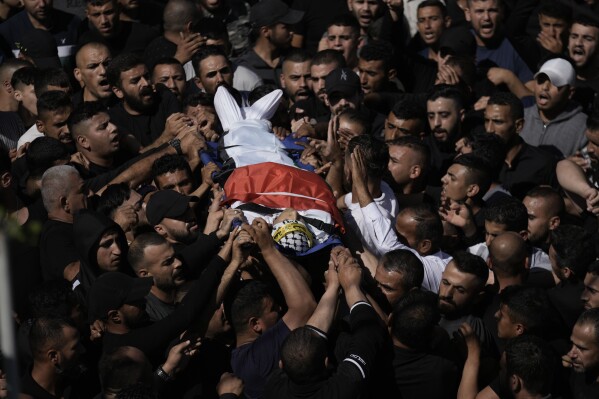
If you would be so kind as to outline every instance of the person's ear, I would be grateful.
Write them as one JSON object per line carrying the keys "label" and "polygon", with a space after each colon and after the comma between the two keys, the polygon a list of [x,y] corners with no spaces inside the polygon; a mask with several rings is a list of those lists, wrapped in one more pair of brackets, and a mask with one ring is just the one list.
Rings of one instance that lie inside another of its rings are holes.
{"label": "person's ear", "polygon": [[0,175],[0,186],[3,188],[8,188],[11,186],[12,176],[10,172],[6,172]]}
{"label": "person's ear", "polygon": [[140,268],[142,269],[137,270],[136,274],[140,277],[148,277],[149,275],[148,271],[144,268]]}
{"label": "person's ear", "polygon": [[[470,22],[472,21],[470,12],[470,8],[468,7],[464,7],[463,10],[466,21]],[[459,6],[459,4],[461,2],[457,2]]]}
{"label": "person's ear", "polygon": [[517,332],[518,336],[523,335],[525,332],[524,324],[523,326],[521,323],[517,323],[515,327]]}
{"label": "person's ear", "polygon": [[521,391],[523,386],[521,379],[516,375],[511,375],[509,378],[509,384],[511,392],[516,393]]}
{"label": "person's ear", "polygon": [[279,77],[280,87],[284,89],[286,88],[284,75],[282,72]]}
{"label": "person's ear", "polygon": [[422,169],[420,165],[414,165],[410,168],[410,172],[409,176],[411,179],[415,179],[421,176],[422,170]]}
{"label": "person's ear", "polygon": [[108,320],[115,324],[122,324],[122,316],[120,311],[116,310],[110,310],[108,313]]}
{"label": "person's ear", "polygon": [[558,216],[554,216],[549,219],[549,230],[555,230],[560,225],[561,221],[560,217]]}
{"label": "person's ear", "polygon": [[84,87],[84,83],[82,78],[81,71],[80,69],[76,67],[73,71],[73,74],[75,78],[79,83],[82,88]]}
{"label": "person's ear", "polygon": [[262,326],[259,320],[259,318],[255,317],[250,317],[250,318],[248,321],[249,326],[251,330],[257,334],[260,334],[262,331]]}
{"label": "person's ear", "polygon": [[461,108],[463,109],[460,109],[459,113],[460,117],[460,122],[462,122],[462,124],[465,118],[465,109]]}
{"label": "person's ear", "polygon": [[518,233],[522,238],[523,240],[527,241],[529,236],[529,234],[528,230],[522,230]]}
{"label": "person's ear", "polygon": [[285,368],[283,366],[283,364],[282,360],[279,360],[278,365],[279,368],[281,369]]}
{"label": "person's ear", "polygon": [[568,98],[571,99],[572,99],[576,91],[576,88],[574,86],[570,86],[569,89],[569,94]]}
{"label": "person's ear", "polygon": [[473,198],[474,197],[478,194],[480,190],[480,186],[477,184],[472,184],[468,186],[467,191],[467,195],[469,198]]}
{"label": "person's ear", "polygon": [[350,12],[353,11],[353,6],[352,1],[354,0],[347,0],[347,3],[348,9]]}
{"label": "person's ear", "polygon": [[89,142],[85,136],[83,135],[78,135],[75,139],[75,141],[80,147],[85,149],[89,151],[91,147],[89,144]]}
{"label": "person's ear", "polygon": [[569,279],[570,279],[570,277],[574,275],[573,270],[568,267],[563,267],[562,269],[561,267],[562,274],[566,280]]}
{"label": "person's ear", "polygon": [[397,70],[394,68],[392,68],[388,71],[387,76],[388,80],[392,80],[396,78],[397,74]]}
{"label": "person's ear", "polygon": [[517,134],[520,134],[523,128],[524,124],[524,118],[520,118],[515,121],[515,129]]}
{"label": "person's ear", "polygon": [[22,96],[22,92],[19,90],[14,90],[13,95],[16,101],[17,100],[18,102],[22,102],[23,98]]}
{"label": "person's ear", "polygon": [[326,106],[330,108],[330,103],[328,99],[328,96],[325,92],[324,97],[324,101]]}
{"label": "person's ear", "polygon": [[329,366],[329,363],[330,361],[328,356],[326,356],[324,360],[325,368],[326,370]]}
{"label": "person's ear", "polygon": [[417,246],[417,252],[426,254],[427,253],[432,250],[432,241],[429,239],[424,239],[420,241]]}
{"label": "person's ear", "polygon": [[12,94],[14,90],[9,80],[5,80],[3,83],[3,86],[7,93]]}
{"label": "person's ear", "polygon": [[155,226],[154,225],[154,229],[157,233],[166,238],[168,234],[164,226],[165,225],[159,224]]}
{"label": "person's ear", "polygon": [[271,33],[271,29],[269,27],[265,26],[264,26],[259,29],[260,36],[267,38],[269,38]]}
{"label": "person's ear", "polygon": [[444,26],[445,28],[449,28],[451,26],[452,20],[450,16],[446,16],[444,19]]}
{"label": "person's ear", "polygon": [[195,76],[197,77],[193,78],[193,81],[198,88],[202,90],[205,90],[203,85],[199,77]]}
{"label": "person's ear", "polygon": [[122,90],[119,88],[115,86],[113,86],[111,87],[113,92],[117,98],[122,99],[124,98],[124,94]]}
{"label": "person's ear", "polygon": [[59,199],[60,206],[64,211],[68,212],[70,208],[70,206],[69,202],[67,198],[63,196],[60,196]]}
{"label": "person's ear", "polygon": [[61,359],[60,360],[61,356],[59,352],[53,348],[51,349],[49,349],[46,353],[46,355],[49,361],[55,366],[59,364]]}

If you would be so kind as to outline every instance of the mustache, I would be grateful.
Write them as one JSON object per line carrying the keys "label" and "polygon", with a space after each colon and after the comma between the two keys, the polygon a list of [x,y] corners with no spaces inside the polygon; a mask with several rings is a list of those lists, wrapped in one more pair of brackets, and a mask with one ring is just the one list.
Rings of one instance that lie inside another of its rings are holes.
{"label": "mustache", "polygon": [[142,96],[146,96],[153,95],[154,92],[151,86],[144,86],[140,91],[140,95]]}
{"label": "mustache", "polygon": [[441,296],[439,297],[439,301],[443,300],[443,301],[451,304],[455,306],[455,304],[451,297],[447,297]]}

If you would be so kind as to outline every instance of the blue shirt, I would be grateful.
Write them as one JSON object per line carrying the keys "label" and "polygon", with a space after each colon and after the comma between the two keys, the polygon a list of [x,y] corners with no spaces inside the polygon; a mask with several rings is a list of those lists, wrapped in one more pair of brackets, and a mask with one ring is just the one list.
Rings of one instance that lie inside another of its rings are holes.
{"label": "blue shirt", "polygon": [[497,66],[514,72],[521,82],[525,83],[533,79],[533,74],[526,64],[506,37],[505,37],[497,48],[490,48],[477,46],[476,59],[478,63],[488,59],[494,62]]}

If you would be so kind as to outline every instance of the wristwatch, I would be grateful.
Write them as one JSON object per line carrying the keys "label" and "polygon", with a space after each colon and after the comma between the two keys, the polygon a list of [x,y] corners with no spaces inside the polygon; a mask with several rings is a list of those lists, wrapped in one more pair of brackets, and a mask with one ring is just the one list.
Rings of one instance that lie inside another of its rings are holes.
{"label": "wristwatch", "polygon": [[175,138],[168,141],[168,144],[175,149],[178,155],[182,155],[183,153],[181,146],[181,142],[180,139],[176,138]]}
{"label": "wristwatch", "polygon": [[159,366],[156,371],[155,374],[161,379],[166,382],[173,380],[173,377],[166,373],[162,367],[163,366]]}

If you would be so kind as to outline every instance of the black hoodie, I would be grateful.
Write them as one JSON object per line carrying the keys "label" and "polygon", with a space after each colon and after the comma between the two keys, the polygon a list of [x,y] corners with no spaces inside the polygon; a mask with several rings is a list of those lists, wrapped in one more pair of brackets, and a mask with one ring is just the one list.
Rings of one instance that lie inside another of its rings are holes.
{"label": "black hoodie", "polygon": [[92,284],[105,271],[100,269],[97,263],[97,252],[100,240],[105,233],[109,231],[116,231],[118,236],[117,240],[121,251],[121,262],[119,270],[128,274],[132,274],[127,262],[127,253],[128,247],[126,238],[124,233],[118,224],[103,214],[93,211],[85,209],[75,215],[73,226],[75,243],[76,249],[79,255],[80,265],[80,271],[77,277],[79,284],[75,289],[81,294],[85,304],[87,295]]}

